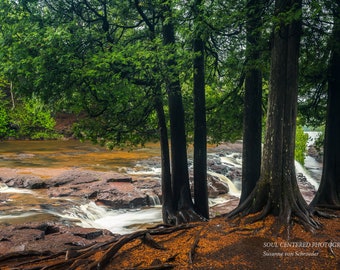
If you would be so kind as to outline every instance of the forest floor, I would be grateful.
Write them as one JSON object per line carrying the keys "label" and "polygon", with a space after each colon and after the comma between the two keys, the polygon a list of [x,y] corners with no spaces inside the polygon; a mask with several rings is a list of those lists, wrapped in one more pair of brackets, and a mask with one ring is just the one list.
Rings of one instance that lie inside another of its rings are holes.
{"label": "forest floor", "polygon": [[120,269],[242,269],[340,269],[340,224],[338,218],[331,219],[315,218],[323,225],[322,229],[310,233],[296,223],[286,235],[280,230],[276,230],[275,219],[269,215],[265,220],[250,224],[244,224],[244,219],[238,220],[228,220],[224,217],[216,217],[207,222],[201,222],[172,227],[152,228],[126,235],[101,243],[75,250],[62,251],[57,253],[41,253],[19,252],[10,256],[0,256],[0,269]]}

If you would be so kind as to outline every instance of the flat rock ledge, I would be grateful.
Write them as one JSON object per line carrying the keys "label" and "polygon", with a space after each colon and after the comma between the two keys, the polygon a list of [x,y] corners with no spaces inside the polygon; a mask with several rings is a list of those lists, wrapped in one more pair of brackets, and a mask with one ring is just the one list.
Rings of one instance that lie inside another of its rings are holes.
{"label": "flat rock ledge", "polygon": [[7,254],[13,254],[27,252],[44,253],[55,253],[67,250],[71,251],[86,247],[98,243],[102,243],[116,239],[120,236],[118,235],[113,235],[110,231],[103,229],[84,228],[73,226],[66,226],[60,223],[48,222],[44,223],[28,223],[20,225],[0,226],[0,259]]}

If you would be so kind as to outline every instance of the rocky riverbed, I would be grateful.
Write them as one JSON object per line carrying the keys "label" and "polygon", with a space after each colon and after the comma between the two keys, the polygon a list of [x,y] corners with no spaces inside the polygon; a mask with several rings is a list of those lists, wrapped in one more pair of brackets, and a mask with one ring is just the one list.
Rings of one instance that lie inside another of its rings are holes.
{"label": "rocky riverbed", "polygon": [[[111,209],[130,209],[154,206],[156,197],[161,201],[162,196],[159,176],[155,176],[154,169],[158,167],[160,161],[156,158],[141,161],[137,166],[150,169],[150,173],[144,168],[144,175],[136,174],[134,168],[129,168],[122,172],[106,172],[76,168],[63,170],[63,169],[30,168],[20,169],[0,168],[0,189],[13,188],[32,190],[37,190],[44,193],[50,198],[80,198]],[[62,250],[73,250],[119,237],[119,236],[105,229],[91,228],[82,228],[64,220],[57,219],[34,222],[27,222],[16,224],[1,223],[0,228],[0,255],[12,252],[24,252],[29,250],[39,252],[56,252]],[[241,144],[229,144],[213,149],[209,155],[209,170],[215,172],[208,175],[209,196],[213,203],[211,207],[211,216],[227,213],[238,205],[238,197],[232,193],[227,182],[216,176],[216,173],[226,176],[237,185],[241,178],[241,168],[240,164],[241,154]],[[315,190],[302,174],[298,174],[298,180],[301,191],[307,202],[313,198]],[[11,198],[10,193],[0,192],[0,213],[4,213]],[[48,207],[42,203],[40,207]]]}

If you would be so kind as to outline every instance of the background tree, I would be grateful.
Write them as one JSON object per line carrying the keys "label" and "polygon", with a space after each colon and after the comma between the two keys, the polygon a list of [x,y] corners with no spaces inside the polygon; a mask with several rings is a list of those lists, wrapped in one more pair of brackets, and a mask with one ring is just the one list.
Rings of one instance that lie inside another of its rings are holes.
{"label": "background tree", "polygon": [[329,6],[330,1],[310,0],[303,7],[303,34],[301,42],[300,73],[298,109],[300,122],[303,126],[320,127],[325,124],[326,114],[327,92],[327,79],[330,50],[329,42],[331,33],[332,19]]}
{"label": "background tree", "polygon": [[331,45],[331,56],[329,61],[328,80],[327,114],[326,122],[324,146],[323,171],[320,186],[311,204],[312,207],[333,208],[340,209],[340,160],[339,156],[340,146],[339,140],[340,132],[340,110],[339,106],[340,98],[340,22],[340,1],[336,1],[332,3],[332,7],[334,22],[332,36],[330,43]]}
{"label": "background tree", "polygon": [[8,114],[8,101],[4,92],[3,92],[0,87],[0,97],[2,101],[0,107],[0,140],[4,139],[9,136],[10,130],[10,118]]}
{"label": "background tree", "polygon": [[173,21],[171,6],[166,1],[162,3],[163,5],[163,11],[162,26],[164,45],[169,48],[169,55],[171,56],[167,61],[167,65],[170,71],[170,76],[166,82],[166,86],[168,95],[169,114],[170,126],[171,148],[171,168],[172,186],[174,210],[177,224],[189,221],[198,220],[199,216],[195,212],[190,190],[187,157],[184,110],[182,99],[181,87],[179,79],[179,75],[176,71],[176,58],[174,58],[176,52],[173,50],[175,43],[175,31]]}
{"label": "background tree", "polygon": [[258,213],[253,219],[261,219],[270,214],[276,216],[280,226],[288,226],[293,219],[310,229],[318,227],[318,223],[314,221],[311,213],[298,188],[295,171],[294,160],[294,151],[296,120],[297,94],[299,47],[301,32],[301,1],[289,1],[277,0],[275,3],[275,8],[272,45],[271,52],[271,64],[270,87],[268,104],[267,127],[263,151],[262,165],[260,178],[255,188],[245,201],[229,214],[229,217],[234,217],[238,214],[242,216],[252,213]]}
{"label": "background tree", "polygon": [[262,74],[260,60],[261,62],[261,43],[262,45],[261,37],[263,14],[265,7],[264,3],[267,1],[257,1],[249,0],[246,7],[247,17],[246,27],[247,35],[247,51],[245,84],[244,105],[243,136],[242,167],[242,190],[240,200],[240,204],[247,198],[254,188],[260,176],[262,141]]}
{"label": "background tree", "polygon": [[194,26],[193,53],[194,51],[193,69],[193,73],[194,112],[194,194],[195,208],[198,213],[207,219],[209,218],[208,192],[207,183],[207,136],[206,113],[205,90],[205,42],[203,38],[205,34],[205,28],[203,20],[203,8],[201,0],[196,0],[193,6]]}

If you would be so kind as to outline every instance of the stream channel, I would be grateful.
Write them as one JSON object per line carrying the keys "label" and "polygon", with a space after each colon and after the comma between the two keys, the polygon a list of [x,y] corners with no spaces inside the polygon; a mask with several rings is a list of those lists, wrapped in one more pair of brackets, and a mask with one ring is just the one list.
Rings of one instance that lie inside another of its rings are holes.
{"label": "stream channel", "polygon": [[[75,168],[98,171],[113,171],[127,174],[132,177],[145,178],[151,177],[160,179],[160,164],[159,160],[160,152],[158,144],[149,144],[145,147],[130,151],[123,150],[115,151],[110,151],[102,147],[88,143],[84,143],[74,140],[64,141],[10,141],[0,142],[0,169],[12,168],[21,173],[32,175],[37,175],[42,178],[57,175],[66,170]],[[132,232],[151,224],[161,223],[162,219],[160,202],[155,197],[153,206],[134,209],[112,209],[96,204],[92,201],[84,198],[64,197],[53,198],[47,195],[46,190],[40,189],[10,188],[0,181],[0,224],[20,224],[26,222],[59,221],[75,224],[82,227],[105,228],[114,233],[124,234]],[[227,164],[240,172],[241,166],[240,153],[233,153],[229,151],[223,154],[214,152],[216,148],[211,147],[208,151],[208,160],[218,158],[222,164]],[[314,171],[313,177],[301,166],[297,165],[297,172],[303,173],[309,182],[317,188],[321,169],[320,164],[311,158],[307,157],[305,166]],[[233,183],[223,175],[209,170],[210,175],[221,178],[221,181],[228,182],[230,195],[240,196],[240,177],[233,178]],[[225,202],[225,198],[214,198],[209,201],[210,206]],[[1,195],[6,195],[7,200],[1,200]],[[143,161],[156,159],[156,162],[143,162]],[[189,148],[189,159],[191,154]]]}

